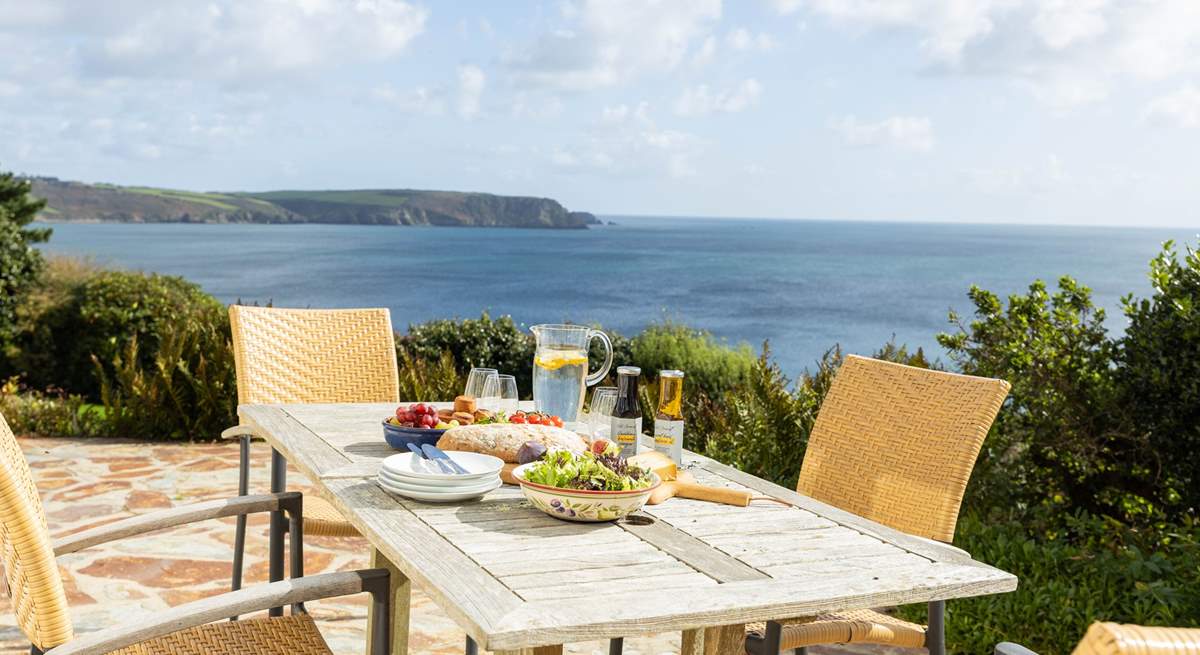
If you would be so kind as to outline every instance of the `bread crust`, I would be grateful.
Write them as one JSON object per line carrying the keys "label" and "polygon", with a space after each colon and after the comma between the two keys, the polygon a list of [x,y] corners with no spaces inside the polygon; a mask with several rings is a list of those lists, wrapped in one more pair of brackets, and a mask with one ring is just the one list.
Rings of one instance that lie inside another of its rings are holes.
{"label": "bread crust", "polygon": [[522,445],[526,442],[532,441],[540,443],[548,449],[565,449],[577,453],[583,452],[586,448],[586,444],[578,434],[562,428],[541,425],[496,423],[490,424],[461,426],[447,430],[440,438],[436,446],[441,449],[483,453],[495,456],[506,462],[518,462],[517,453]]}

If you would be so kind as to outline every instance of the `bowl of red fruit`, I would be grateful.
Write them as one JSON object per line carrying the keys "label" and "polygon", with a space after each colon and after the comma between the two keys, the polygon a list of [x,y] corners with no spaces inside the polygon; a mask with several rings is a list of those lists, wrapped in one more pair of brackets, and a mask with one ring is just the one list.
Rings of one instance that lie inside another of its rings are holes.
{"label": "bowl of red fruit", "polygon": [[446,430],[457,425],[456,420],[449,423],[442,422],[438,415],[436,407],[425,402],[398,407],[394,416],[389,417],[383,421],[384,437],[389,446],[398,450],[406,451],[410,443],[417,445],[435,445]]}

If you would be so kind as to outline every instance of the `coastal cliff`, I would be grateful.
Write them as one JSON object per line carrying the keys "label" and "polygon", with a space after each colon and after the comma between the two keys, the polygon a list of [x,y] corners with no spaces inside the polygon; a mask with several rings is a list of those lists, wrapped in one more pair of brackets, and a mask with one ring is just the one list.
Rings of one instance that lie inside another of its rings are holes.
{"label": "coastal cliff", "polygon": [[48,202],[39,218],[48,221],[80,222],[203,223],[254,223],[277,224],[301,223],[581,229],[600,222],[589,212],[570,212],[554,199],[461,192],[396,189],[309,191],[276,191],[256,193],[197,192],[146,187],[132,187],[64,181],[53,178],[33,177],[33,194]]}

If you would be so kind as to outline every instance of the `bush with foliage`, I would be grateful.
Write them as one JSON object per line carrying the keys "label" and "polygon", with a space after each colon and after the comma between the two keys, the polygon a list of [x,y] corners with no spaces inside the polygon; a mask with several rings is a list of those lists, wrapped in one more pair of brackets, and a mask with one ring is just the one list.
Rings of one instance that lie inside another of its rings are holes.
{"label": "bush with foliage", "polygon": [[6,172],[0,172],[0,347],[5,347],[12,334],[16,320],[16,312],[29,288],[34,284],[42,268],[43,262],[40,252],[33,247],[35,243],[45,242],[50,236],[50,229],[31,229],[27,226],[44,206],[44,201],[30,197],[31,183]]}
{"label": "bush with foliage", "polygon": [[102,408],[86,403],[81,396],[68,394],[60,391],[53,393],[23,388],[15,377],[0,385],[0,412],[15,432],[22,435],[48,437],[72,436],[81,437],[91,437],[105,434]]}
{"label": "bush with foliage", "polygon": [[439,361],[444,353],[449,353],[457,370],[461,372],[469,371],[473,367],[491,367],[515,375],[521,390],[532,388],[531,364],[533,360],[534,342],[531,333],[519,328],[508,315],[495,319],[485,312],[479,319],[452,320],[445,319],[409,326],[408,334],[398,340],[398,349],[408,351],[412,358],[433,362]]}
{"label": "bush with foliage", "polygon": [[[1059,511],[1037,520],[996,511],[985,515],[967,511],[959,520],[955,543],[970,552],[974,558],[1016,575],[1020,580],[1018,589],[1010,593],[955,600],[947,603],[947,642],[949,653],[989,653],[999,641],[1017,641],[1039,653],[1070,653],[1091,623],[1098,620],[1162,626],[1200,627],[1200,525],[1190,520],[1167,529],[1141,530],[1081,511]],[[924,621],[925,606],[903,608],[902,615],[912,621]]]}
{"label": "bush with foliage", "polygon": [[113,436],[159,440],[214,439],[224,429],[236,423],[237,396],[235,370],[228,319],[224,306],[203,304],[186,308],[173,308],[170,313],[176,320],[157,324],[152,346],[145,346],[136,333],[124,342],[124,348],[107,363],[94,353],[92,359],[100,385],[100,398],[105,410],[106,431]]}
{"label": "bush with foliage", "polygon": [[88,397],[97,397],[100,389],[92,356],[100,360],[107,376],[115,372],[111,364],[135,340],[139,343],[139,365],[151,367],[163,332],[180,323],[192,320],[200,313],[224,312],[224,307],[197,285],[179,277],[101,269],[73,260],[55,259],[18,312],[18,331],[9,349],[5,374],[24,374],[26,383],[35,388],[60,387]]}
{"label": "bush with foliage", "polygon": [[1118,346],[1116,376],[1120,392],[1119,403],[1136,432],[1143,451],[1139,460],[1143,475],[1153,480],[1159,502],[1180,511],[1200,512],[1200,254],[1189,246],[1181,259],[1169,241],[1149,266],[1153,293],[1148,299],[1135,300],[1131,295],[1123,299],[1124,310],[1130,322]]}

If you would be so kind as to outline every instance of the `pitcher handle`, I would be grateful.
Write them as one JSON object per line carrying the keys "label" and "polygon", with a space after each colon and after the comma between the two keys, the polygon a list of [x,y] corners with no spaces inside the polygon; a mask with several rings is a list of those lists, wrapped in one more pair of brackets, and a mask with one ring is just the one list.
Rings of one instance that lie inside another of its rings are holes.
{"label": "pitcher handle", "polygon": [[590,329],[588,333],[589,343],[591,338],[599,338],[604,344],[606,353],[604,362],[599,370],[589,375],[586,379],[586,386],[592,386],[603,380],[608,373],[611,367],[613,359],[613,350],[611,342],[608,336],[603,331]]}

